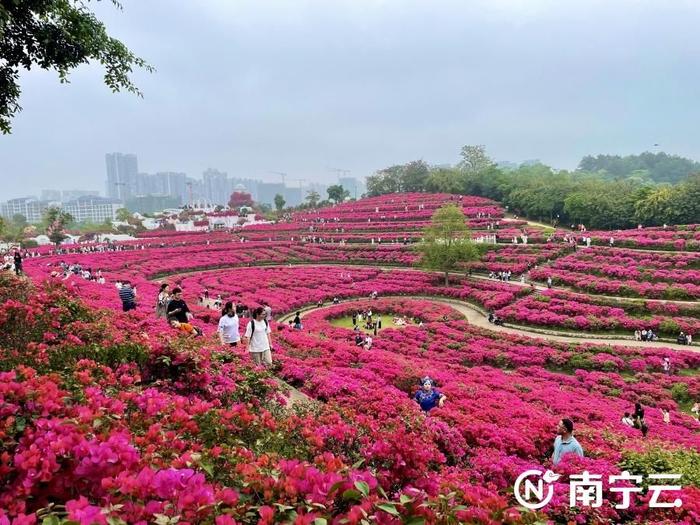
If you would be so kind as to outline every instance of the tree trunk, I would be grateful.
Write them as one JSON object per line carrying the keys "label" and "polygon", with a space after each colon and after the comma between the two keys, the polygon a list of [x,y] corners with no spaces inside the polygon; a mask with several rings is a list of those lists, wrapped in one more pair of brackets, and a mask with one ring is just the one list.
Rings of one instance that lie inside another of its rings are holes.
{"label": "tree trunk", "polygon": [[445,272],[445,286],[449,286],[449,272]]}

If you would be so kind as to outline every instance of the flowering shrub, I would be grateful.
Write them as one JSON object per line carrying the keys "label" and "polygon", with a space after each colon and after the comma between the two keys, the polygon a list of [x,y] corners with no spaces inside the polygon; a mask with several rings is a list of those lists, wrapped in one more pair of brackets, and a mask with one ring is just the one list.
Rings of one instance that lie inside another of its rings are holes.
{"label": "flowering shrub", "polygon": [[652,328],[655,332],[675,337],[680,330],[693,334],[700,333],[700,311],[697,306],[678,305],[648,301],[644,303],[618,302],[557,290],[546,290],[522,298],[498,310],[498,315],[511,322],[534,325],[560,327],[577,330],[594,331],[604,331],[608,330],[629,332]]}

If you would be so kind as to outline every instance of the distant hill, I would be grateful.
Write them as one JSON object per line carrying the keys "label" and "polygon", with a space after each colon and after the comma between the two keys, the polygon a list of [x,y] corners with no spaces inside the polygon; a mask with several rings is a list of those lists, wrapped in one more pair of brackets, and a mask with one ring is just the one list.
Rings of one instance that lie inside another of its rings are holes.
{"label": "distant hill", "polygon": [[585,156],[580,162],[578,168],[585,171],[594,172],[601,172],[606,178],[617,179],[623,179],[634,177],[659,182],[676,183],[682,181],[689,175],[695,173],[700,173],[700,163],[677,155],[670,155],[662,152],[658,153],[645,152],[638,155],[630,155],[626,156],[612,155]]}

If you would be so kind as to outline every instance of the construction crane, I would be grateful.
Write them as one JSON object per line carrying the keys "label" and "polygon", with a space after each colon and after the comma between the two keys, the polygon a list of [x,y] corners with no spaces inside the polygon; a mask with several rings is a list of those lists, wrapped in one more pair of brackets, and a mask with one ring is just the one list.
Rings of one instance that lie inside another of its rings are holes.
{"label": "construction crane", "polygon": [[342,176],[347,177],[351,170],[336,168],[328,168],[330,172],[331,171],[335,172],[338,179],[338,182],[341,177]]}
{"label": "construction crane", "polygon": [[285,172],[270,171],[270,173],[275,174],[280,176],[282,180],[282,184],[284,185],[285,184],[285,180],[287,176],[287,173]]}

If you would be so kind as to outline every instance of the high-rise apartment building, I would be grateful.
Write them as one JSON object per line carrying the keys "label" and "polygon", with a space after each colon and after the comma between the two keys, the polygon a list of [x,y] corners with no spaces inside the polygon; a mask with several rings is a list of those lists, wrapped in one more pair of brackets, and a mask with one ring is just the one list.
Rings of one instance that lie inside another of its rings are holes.
{"label": "high-rise apartment building", "polygon": [[106,195],[110,198],[123,201],[138,193],[138,164],[136,154],[111,153],[105,155],[107,176],[106,185]]}
{"label": "high-rise apartment building", "polygon": [[16,215],[20,215],[24,217],[29,224],[36,224],[42,221],[44,213],[51,204],[49,201],[38,200],[32,197],[12,199],[0,204],[0,215],[8,219],[12,219]]}
{"label": "high-rise apartment building", "polygon": [[226,173],[210,168],[203,173],[202,179],[204,198],[211,203],[216,204],[225,205],[228,201],[233,188],[232,181],[228,178]]}

